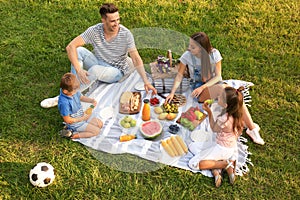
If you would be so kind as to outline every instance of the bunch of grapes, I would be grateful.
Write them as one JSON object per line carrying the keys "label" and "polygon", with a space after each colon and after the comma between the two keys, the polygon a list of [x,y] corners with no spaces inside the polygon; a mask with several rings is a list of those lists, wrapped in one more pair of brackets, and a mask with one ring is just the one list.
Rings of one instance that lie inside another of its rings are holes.
{"label": "bunch of grapes", "polygon": [[171,113],[178,113],[178,106],[176,104],[172,104],[167,103],[163,104],[163,109],[166,111],[164,112]]}

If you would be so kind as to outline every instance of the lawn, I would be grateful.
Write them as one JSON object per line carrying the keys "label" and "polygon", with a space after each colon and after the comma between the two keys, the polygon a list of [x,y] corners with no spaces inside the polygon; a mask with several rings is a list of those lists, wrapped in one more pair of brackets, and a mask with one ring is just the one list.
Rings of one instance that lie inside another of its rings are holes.
{"label": "lawn", "polygon": [[[43,109],[39,104],[42,99],[58,95],[60,77],[71,68],[65,49],[68,43],[88,27],[100,21],[98,9],[102,1],[74,0],[0,0],[1,29],[0,54],[0,105],[0,199],[234,199],[300,199],[299,153],[300,108],[299,103],[300,95],[300,54],[299,47],[300,31],[299,2],[295,0],[286,1],[282,0],[247,0],[243,1],[211,0],[171,0],[167,1],[139,0],[119,0],[113,1],[120,9],[121,23],[132,30],[137,28],[156,27],[172,30],[189,36],[195,32],[204,31],[209,35],[212,45],[221,51],[222,57],[223,79],[237,79],[250,81],[255,84],[251,91],[253,101],[250,110],[253,118],[261,127],[261,133],[266,142],[264,146],[257,145],[250,141],[247,143],[252,153],[250,171],[246,176],[239,177],[233,187],[229,185],[227,177],[220,188],[216,189],[211,178],[180,169],[166,166],[155,171],[142,173],[132,173],[120,171],[110,167],[93,156],[88,149],[79,143],[61,138],[57,133],[61,128],[61,120],[57,108]],[[51,163],[56,170],[57,175],[53,184],[46,188],[34,188],[28,180],[28,173],[35,164],[43,161]],[[157,56],[161,49],[140,49],[141,56],[145,63],[152,62]]]}

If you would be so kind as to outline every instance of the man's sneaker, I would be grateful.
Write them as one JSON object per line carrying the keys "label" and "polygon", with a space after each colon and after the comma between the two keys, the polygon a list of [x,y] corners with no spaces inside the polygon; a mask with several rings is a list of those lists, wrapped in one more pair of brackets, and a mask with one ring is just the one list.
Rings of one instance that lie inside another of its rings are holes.
{"label": "man's sneaker", "polygon": [[45,108],[49,108],[57,106],[58,102],[58,98],[59,98],[57,95],[56,97],[50,98],[45,99],[40,103],[41,107]]}
{"label": "man's sneaker", "polygon": [[61,137],[70,138],[73,136],[73,132],[70,130],[66,129],[62,129],[59,133]]}
{"label": "man's sneaker", "polygon": [[263,145],[265,144],[264,140],[262,139],[259,133],[260,127],[256,124],[254,122],[255,128],[251,130],[248,128],[247,127],[246,133],[251,137],[254,142],[258,144]]}

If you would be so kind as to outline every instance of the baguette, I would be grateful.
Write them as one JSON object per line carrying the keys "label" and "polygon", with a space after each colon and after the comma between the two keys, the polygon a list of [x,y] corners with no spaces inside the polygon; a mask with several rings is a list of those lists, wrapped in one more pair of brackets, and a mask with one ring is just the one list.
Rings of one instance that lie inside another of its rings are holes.
{"label": "baguette", "polygon": [[184,153],[185,155],[185,153],[180,144],[175,137],[176,136],[171,136],[171,140],[175,147],[180,156],[182,156]]}
{"label": "baguette", "polygon": [[166,141],[169,146],[170,146],[173,151],[175,156],[179,156],[179,153],[176,149],[174,145],[171,140],[172,139],[167,139],[167,141]]}
{"label": "baguette", "polygon": [[166,141],[162,140],[161,143],[166,152],[172,157],[176,156],[175,155],[173,151],[169,145],[168,145]]}
{"label": "baguette", "polygon": [[176,137],[176,139],[186,154],[188,152],[188,148],[184,141],[182,139],[179,135],[174,136]]}

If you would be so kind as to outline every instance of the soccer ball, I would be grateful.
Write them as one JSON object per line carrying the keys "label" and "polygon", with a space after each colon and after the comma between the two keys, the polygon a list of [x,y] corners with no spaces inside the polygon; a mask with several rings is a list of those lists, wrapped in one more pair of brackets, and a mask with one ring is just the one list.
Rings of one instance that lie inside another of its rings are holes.
{"label": "soccer ball", "polygon": [[42,163],[39,163],[30,170],[29,177],[30,182],[35,186],[40,187],[45,187],[49,185],[54,181],[55,177],[55,171],[52,165],[49,164],[44,162],[40,162]]}

